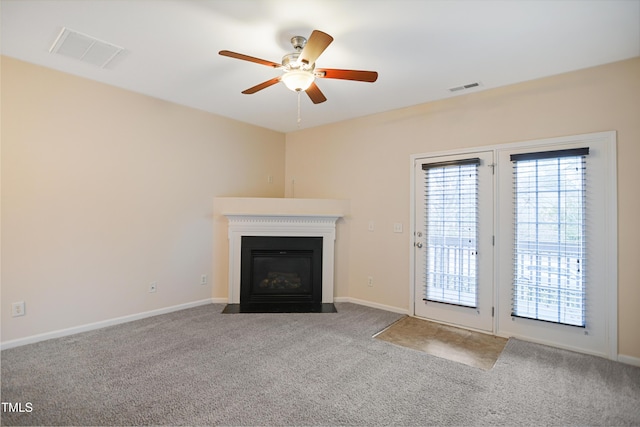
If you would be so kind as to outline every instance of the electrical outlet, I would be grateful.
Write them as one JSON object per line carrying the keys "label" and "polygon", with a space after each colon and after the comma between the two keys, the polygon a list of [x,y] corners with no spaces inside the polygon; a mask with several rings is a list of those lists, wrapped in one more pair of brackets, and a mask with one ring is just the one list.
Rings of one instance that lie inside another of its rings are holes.
{"label": "electrical outlet", "polygon": [[374,227],[375,225],[373,220],[370,220],[368,223],[368,231],[372,232],[374,231]]}
{"label": "electrical outlet", "polygon": [[26,315],[25,314],[25,303],[26,302],[22,301],[20,302],[16,302],[12,303],[12,317],[17,317]]}
{"label": "electrical outlet", "polygon": [[153,282],[149,285],[149,288],[148,292],[151,293],[155,293],[157,290],[157,282]]}
{"label": "electrical outlet", "polygon": [[401,223],[394,223],[393,228],[394,233],[402,233],[403,231],[403,224]]}
{"label": "electrical outlet", "polygon": [[368,283],[367,281],[368,287],[373,287],[373,278],[372,276],[368,276]]}
{"label": "electrical outlet", "polygon": [[207,276],[208,275],[205,274],[201,275],[201,279],[200,284],[203,285],[207,284]]}

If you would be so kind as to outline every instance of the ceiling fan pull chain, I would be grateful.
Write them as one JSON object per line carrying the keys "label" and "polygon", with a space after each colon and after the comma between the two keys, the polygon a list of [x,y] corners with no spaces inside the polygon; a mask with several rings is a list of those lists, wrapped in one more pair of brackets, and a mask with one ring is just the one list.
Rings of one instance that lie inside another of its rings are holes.
{"label": "ceiling fan pull chain", "polygon": [[297,124],[299,128],[301,123],[300,105],[301,91],[297,91],[298,98],[297,101]]}

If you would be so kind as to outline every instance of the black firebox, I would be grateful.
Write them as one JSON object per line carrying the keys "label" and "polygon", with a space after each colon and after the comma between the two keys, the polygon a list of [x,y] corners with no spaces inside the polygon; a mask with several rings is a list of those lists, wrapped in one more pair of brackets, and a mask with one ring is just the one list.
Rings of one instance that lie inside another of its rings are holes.
{"label": "black firebox", "polygon": [[322,299],[322,249],[323,239],[319,237],[284,237],[262,236],[243,236],[241,250],[241,280],[240,303],[320,303]]}

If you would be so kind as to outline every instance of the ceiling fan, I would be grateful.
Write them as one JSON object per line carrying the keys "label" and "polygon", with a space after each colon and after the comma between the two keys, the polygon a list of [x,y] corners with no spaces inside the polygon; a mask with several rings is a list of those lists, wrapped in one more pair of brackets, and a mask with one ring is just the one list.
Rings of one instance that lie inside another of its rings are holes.
{"label": "ceiling fan", "polygon": [[220,55],[256,63],[285,71],[282,75],[266,81],[243,91],[242,94],[252,94],[282,81],[290,90],[298,92],[305,91],[314,104],[322,103],[327,99],[315,83],[315,78],[323,78],[347,80],[366,82],[375,82],[378,76],[378,72],[370,71],[334,69],[326,68],[315,68],[315,62],[333,40],[333,37],[319,30],[314,30],[308,40],[301,36],[295,36],[291,38],[291,43],[295,51],[284,55],[281,63],[274,62],[234,52],[226,50],[219,51]]}

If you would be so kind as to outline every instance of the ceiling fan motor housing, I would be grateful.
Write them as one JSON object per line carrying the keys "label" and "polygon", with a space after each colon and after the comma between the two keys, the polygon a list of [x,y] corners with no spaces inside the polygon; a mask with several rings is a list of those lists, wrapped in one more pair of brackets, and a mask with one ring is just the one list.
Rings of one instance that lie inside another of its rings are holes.
{"label": "ceiling fan motor housing", "polygon": [[302,36],[293,36],[290,41],[292,45],[296,51],[301,51],[305,46],[307,42],[306,38]]}

